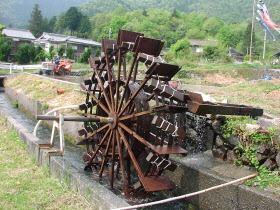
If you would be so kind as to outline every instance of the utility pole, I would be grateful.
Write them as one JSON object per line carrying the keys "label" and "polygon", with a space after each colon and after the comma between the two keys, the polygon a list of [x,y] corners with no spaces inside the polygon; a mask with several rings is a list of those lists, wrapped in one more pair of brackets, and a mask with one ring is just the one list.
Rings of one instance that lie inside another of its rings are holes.
{"label": "utility pole", "polygon": [[255,10],[255,8],[256,0],[254,0],[253,5],[252,20],[252,24],[251,35],[250,50],[249,61],[252,62],[252,54],[253,42],[253,38],[254,24]]}
{"label": "utility pole", "polygon": [[111,27],[109,30],[109,39],[110,39],[112,32]]}
{"label": "utility pole", "polygon": [[264,30],[265,34],[264,35],[264,41],[263,54],[263,61],[265,58],[266,44],[266,34],[267,36],[266,30]]}

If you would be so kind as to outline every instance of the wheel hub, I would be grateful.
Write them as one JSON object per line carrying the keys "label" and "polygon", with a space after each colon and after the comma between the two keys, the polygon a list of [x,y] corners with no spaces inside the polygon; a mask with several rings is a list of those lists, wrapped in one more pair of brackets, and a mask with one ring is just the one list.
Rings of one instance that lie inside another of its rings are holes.
{"label": "wheel hub", "polygon": [[113,119],[113,122],[109,123],[110,130],[111,128],[112,130],[116,128],[118,121],[118,116],[116,112],[110,112],[109,116],[107,116]]}

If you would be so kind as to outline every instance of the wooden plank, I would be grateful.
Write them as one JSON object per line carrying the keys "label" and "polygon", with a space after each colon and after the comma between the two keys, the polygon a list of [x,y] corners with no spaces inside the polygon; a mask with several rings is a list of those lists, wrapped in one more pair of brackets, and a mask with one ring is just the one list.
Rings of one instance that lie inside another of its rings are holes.
{"label": "wooden plank", "polygon": [[173,182],[167,177],[163,175],[159,176],[149,176],[141,177],[139,176],[140,181],[142,184],[144,188],[147,192],[152,192],[166,190],[170,190],[174,188],[175,186]]}
{"label": "wooden plank", "polygon": [[133,49],[131,50],[134,52],[144,53],[150,55],[154,56],[155,57],[159,56],[164,44],[165,43],[161,40],[153,39],[141,36],[137,36],[135,43],[136,43]]}
{"label": "wooden plank", "polygon": [[[175,65],[164,63],[158,63],[154,62],[146,72],[145,74],[149,75],[150,74],[160,76],[168,77],[170,79],[177,74],[177,73],[181,68],[181,66]],[[158,67],[154,68],[156,64],[157,66]]]}
{"label": "wooden plank", "polygon": [[135,43],[137,37],[140,36],[144,36],[144,34],[143,33],[139,33],[125,30],[119,30],[118,33],[117,45],[120,46],[122,46],[124,42],[131,43]]}
{"label": "wooden plank", "polygon": [[188,104],[189,111],[193,113],[203,115],[208,114],[212,114],[231,115],[241,115],[258,116],[262,116],[263,114],[263,110],[261,109],[251,107],[242,105],[238,105],[228,104],[230,105],[224,104],[202,104],[195,102],[189,101]]}
{"label": "wooden plank", "polygon": [[153,151],[160,155],[164,155],[177,154],[187,154],[188,152],[184,149],[179,146],[170,146],[166,145],[160,146],[161,145],[155,146],[154,145],[150,147]]}

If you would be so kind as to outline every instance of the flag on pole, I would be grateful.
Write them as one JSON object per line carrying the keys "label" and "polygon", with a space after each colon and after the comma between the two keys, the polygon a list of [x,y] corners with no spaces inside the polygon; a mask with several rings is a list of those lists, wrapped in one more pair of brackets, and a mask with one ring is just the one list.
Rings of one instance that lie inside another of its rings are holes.
{"label": "flag on pole", "polygon": [[[265,25],[266,25],[270,28],[274,29],[275,30],[279,33],[280,33],[280,25],[275,24],[272,20],[270,16],[267,8],[265,4],[262,0],[259,0],[260,4],[257,4],[257,6],[259,9],[257,11],[261,17],[261,18]],[[263,24],[259,22],[259,23],[263,25]]]}
{"label": "flag on pole", "polygon": [[275,37],[269,28],[260,18],[256,17],[257,21],[262,25],[271,36],[274,42],[276,39]]}

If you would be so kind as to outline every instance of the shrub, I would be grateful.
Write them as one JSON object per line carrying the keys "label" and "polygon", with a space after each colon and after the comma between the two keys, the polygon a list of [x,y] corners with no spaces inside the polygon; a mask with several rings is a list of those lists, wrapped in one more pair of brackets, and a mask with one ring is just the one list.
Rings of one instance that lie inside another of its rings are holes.
{"label": "shrub", "polygon": [[21,45],[19,48],[19,50],[15,57],[16,61],[18,61],[19,64],[28,64],[30,61],[31,60],[30,53],[32,50],[32,46],[28,44],[24,45]]}
{"label": "shrub", "polygon": [[72,59],[74,59],[74,50],[70,45],[67,49],[67,58]]}
{"label": "shrub", "polygon": [[184,39],[177,41],[175,44],[171,45],[170,54],[175,58],[184,58],[189,55],[190,51],[190,41],[189,43],[188,38],[184,38]]}
{"label": "shrub", "polygon": [[58,55],[59,57],[63,57],[63,55],[65,52],[65,47],[61,45],[58,50]]}
{"label": "shrub", "polygon": [[87,50],[86,49],[82,55],[81,60],[80,58],[79,62],[84,63],[88,63],[88,59],[90,58],[92,49],[90,46]]}
{"label": "shrub", "polygon": [[0,60],[3,61],[8,61],[9,56],[11,51],[12,46],[11,44],[11,40],[8,39],[4,37],[0,37]]}

